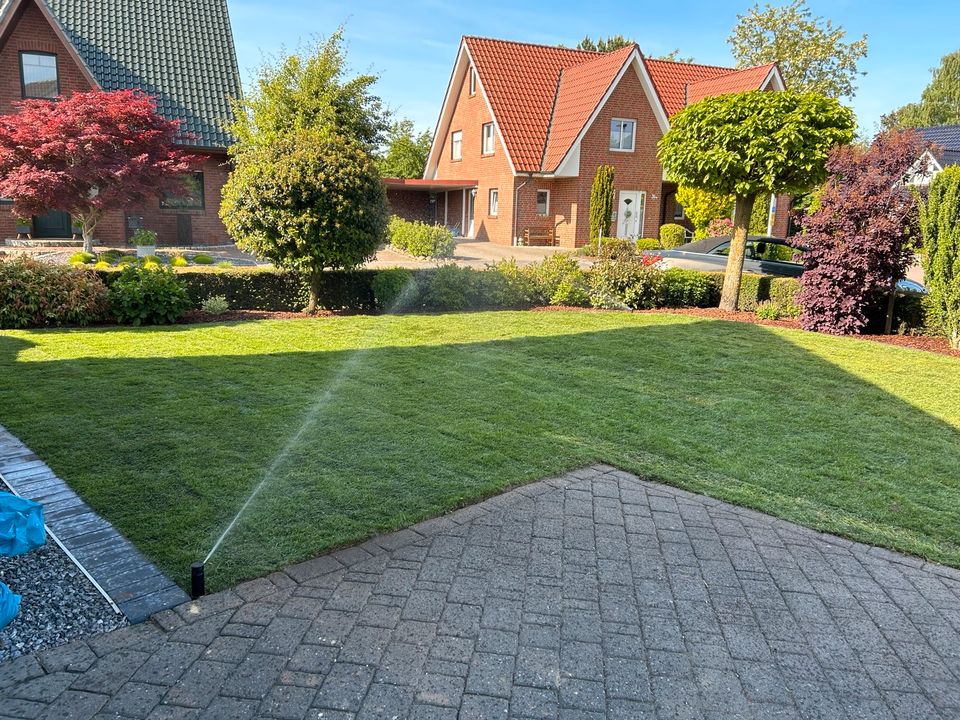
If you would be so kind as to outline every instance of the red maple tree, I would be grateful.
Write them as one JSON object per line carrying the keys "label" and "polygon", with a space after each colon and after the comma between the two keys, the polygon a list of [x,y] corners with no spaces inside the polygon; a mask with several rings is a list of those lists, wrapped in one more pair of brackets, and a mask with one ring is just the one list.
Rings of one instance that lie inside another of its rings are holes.
{"label": "red maple tree", "polygon": [[152,97],[136,89],[109,92],[97,91],[78,93],[56,100],[27,100],[17,104],[17,112],[0,117],[0,196],[13,201],[12,212],[18,217],[37,215],[56,209],[70,213],[82,227],[85,251],[91,251],[94,228],[106,212],[138,205],[165,192],[175,195],[184,193],[182,176],[196,159],[175,146],[179,133],[179,123],[160,116]]}

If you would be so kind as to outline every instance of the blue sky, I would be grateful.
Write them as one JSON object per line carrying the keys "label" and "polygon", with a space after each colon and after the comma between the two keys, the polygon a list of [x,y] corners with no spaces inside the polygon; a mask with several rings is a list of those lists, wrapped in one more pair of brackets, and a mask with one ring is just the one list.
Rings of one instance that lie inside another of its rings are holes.
{"label": "blue sky", "polygon": [[[720,3],[697,0],[625,3],[618,14],[583,0],[554,0],[544,3],[490,0],[479,3],[452,3],[447,0],[346,2],[339,0],[229,0],[240,66],[246,84],[263,60],[314,36],[326,36],[344,23],[350,63],[355,72],[374,72],[382,77],[375,90],[398,115],[412,119],[422,130],[433,128],[461,35],[472,34],[541,43],[574,45],[585,34],[596,36],[620,33],[635,38],[646,55],[658,55],[676,48],[698,62],[723,65],[733,63],[725,40],[739,13],[751,6],[751,2]],[[813,13],[831,18],[854,36],[868,34],[869,52],[860,69],[867,72],[852,103],[864,134],[873,134],[883,113],[918,98],[941,56],[960,47],[960,39],[950,29],[960,26],[960,4],[943,0],[920,0],[916,3],[811,0]]]}

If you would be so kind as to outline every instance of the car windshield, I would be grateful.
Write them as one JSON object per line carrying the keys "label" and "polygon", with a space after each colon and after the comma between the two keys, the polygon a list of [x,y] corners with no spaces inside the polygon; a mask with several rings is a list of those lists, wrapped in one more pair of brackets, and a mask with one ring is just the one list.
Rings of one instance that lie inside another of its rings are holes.
{"label": "car windshield", "polygon": [[[746,259],[757,260],[776,261],[797,264],[801,263],[799,250],[786,244],[766,241],[752,241],[747,242],[746,253]],[[727,242],[714,249],[710,254],[728,256],[731,243]]]}

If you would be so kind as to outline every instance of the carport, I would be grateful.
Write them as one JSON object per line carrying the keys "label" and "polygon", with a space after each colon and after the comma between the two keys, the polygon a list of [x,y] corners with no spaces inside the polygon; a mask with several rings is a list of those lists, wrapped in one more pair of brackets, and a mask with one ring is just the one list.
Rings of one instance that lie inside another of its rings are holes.
{"label": "carport", "polygon": [[392,213],[403,219],[443,225],[452,229],[458,235],[467,235],[463,229],[469,228],[471,218],[467,217],[467,209],[472,207],[469,194],[476,191],[477,180],[436,180],[393,178],[383,178]]}

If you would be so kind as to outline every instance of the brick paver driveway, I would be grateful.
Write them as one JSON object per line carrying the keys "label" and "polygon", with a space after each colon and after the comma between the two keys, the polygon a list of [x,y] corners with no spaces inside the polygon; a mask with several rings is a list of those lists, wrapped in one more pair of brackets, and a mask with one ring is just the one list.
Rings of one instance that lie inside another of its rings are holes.
{"label": "brick paver driveway", "polygon": [[62,718],[399,718],[909,718],[960,718],[960,573],[817,533],[703,497],[648,483],[603,465],[519,489],[472,508],[299,566],[163,614],[152,622],[0,666],[0,716]]}

